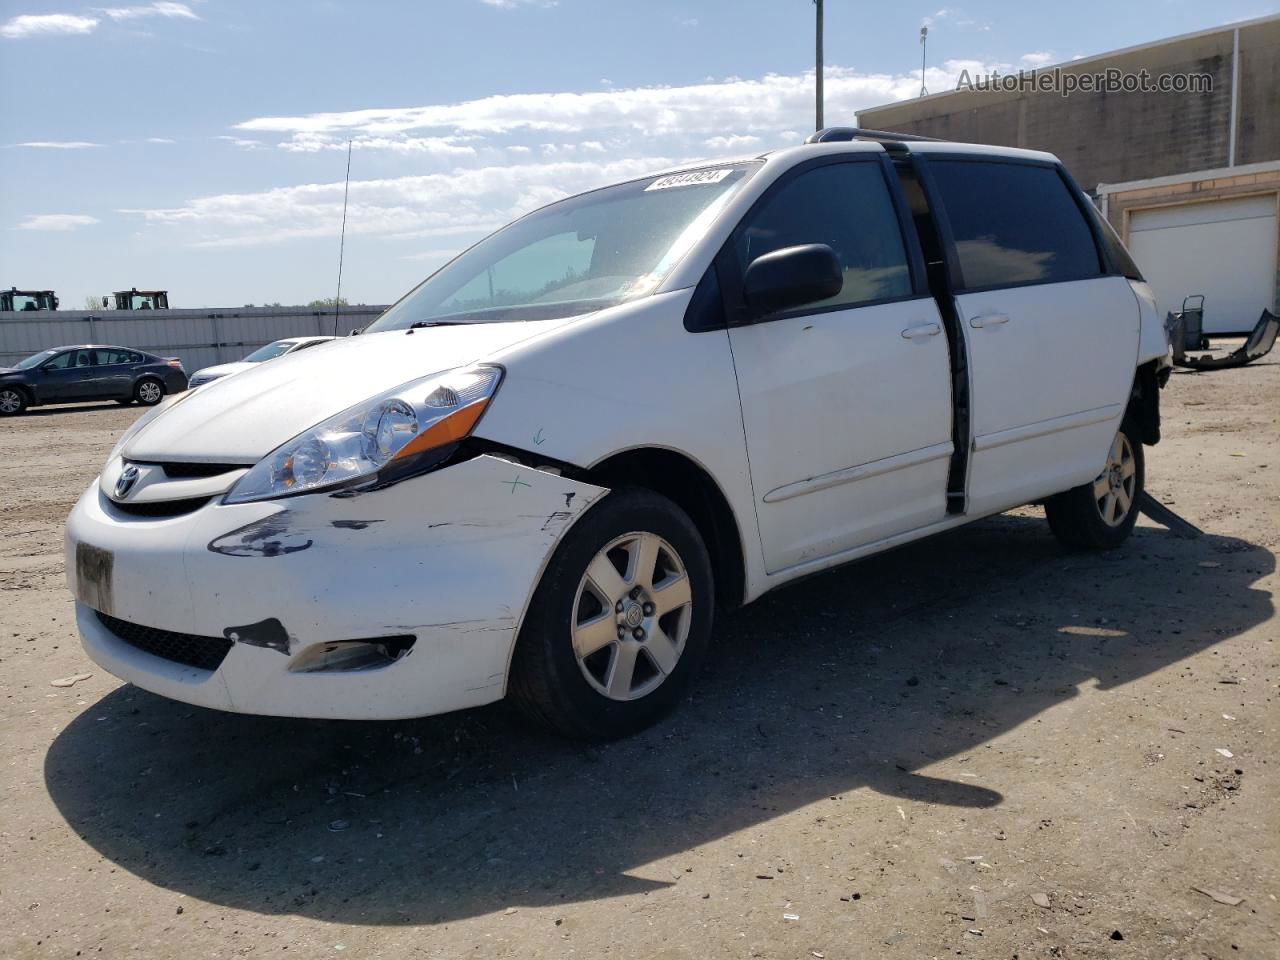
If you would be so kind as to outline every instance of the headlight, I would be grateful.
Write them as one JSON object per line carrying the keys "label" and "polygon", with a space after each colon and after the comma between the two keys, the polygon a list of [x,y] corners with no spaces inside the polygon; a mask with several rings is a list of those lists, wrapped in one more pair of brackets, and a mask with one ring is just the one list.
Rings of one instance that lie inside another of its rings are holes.
{"label": "headlight", "polygon": [[455,444],[470,434],[496,392],[502,376],[501,367],[475,366],[415,380],[352,407],[293,438],[262,459],[239,480],[226,497],[227,503],[240,503],[316,491],[406,470],[422,469],[434,465],[450,453]]}

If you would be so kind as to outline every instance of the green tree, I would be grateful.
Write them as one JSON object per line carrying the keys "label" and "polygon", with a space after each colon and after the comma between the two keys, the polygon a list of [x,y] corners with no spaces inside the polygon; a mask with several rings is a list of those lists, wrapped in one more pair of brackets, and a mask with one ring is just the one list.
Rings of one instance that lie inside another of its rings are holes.
{"label": "green tree", "polygon": [[[310,301],[306,306],[314,308],[330,308],[335,306],[335,298],[329,297]],[[337,306],[345,307],[349,305],[347,298],[340,298],[337,302]]]}

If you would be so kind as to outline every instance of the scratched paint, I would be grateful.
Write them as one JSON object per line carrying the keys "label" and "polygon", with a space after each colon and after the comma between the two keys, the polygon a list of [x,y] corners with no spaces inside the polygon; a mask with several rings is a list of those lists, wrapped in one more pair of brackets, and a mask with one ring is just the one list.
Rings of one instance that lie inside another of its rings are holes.
{"label": "scratched paint", "polygon": [[208,546],[209,551],[231,557],[280,557],[309,549],[315,541],[303,533],[290,531],[291,513],[287,510],[254,522],[215,539]]}

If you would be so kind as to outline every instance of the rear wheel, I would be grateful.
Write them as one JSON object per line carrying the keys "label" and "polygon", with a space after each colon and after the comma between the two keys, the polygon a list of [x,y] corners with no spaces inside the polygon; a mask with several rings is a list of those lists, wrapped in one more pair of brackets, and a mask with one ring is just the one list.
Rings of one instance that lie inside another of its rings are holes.
{"label": "rear wheel", "polygon": [[22,413],[27,405],[27,398],[23,391],[12,387],[0,388],[0,415],[10,416]]}
{"label": "rear wheel", "polygon": [[1050,498],[1045,505],[1047,519],[1054,534],[1063,542],[1074,547],[1089,549],[1108,549],[1120,545],[1131,533],[1139,512],[1138,499],[1144,489],[1144,454],[1136,424],[1127,417],[1115,436],[1102,472],[1092,481]]}
{"label": "rear wheel", "polygon": [[159,380],[152,378],[144,378],[135,386],[133,399],[144,405],[151,406],[158,404],[163,399],[165,391],[163,385]]}
{"label": "rear wheel", "polygon": [[658,720],[684,696],[697,672],[710,640],[714,588],[709,556],[694,524],[673,502],[647,490],[614,491],[577,523],[556,551],[538,587],[518,639],[511,670],[510,692],[515,705],[537,722],[567,736],[588,740],[607,740],[634,733]]}

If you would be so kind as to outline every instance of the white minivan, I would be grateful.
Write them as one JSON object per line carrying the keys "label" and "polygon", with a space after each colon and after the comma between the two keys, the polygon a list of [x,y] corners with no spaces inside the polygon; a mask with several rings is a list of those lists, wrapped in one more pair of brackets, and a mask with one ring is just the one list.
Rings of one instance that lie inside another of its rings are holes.
{"label": "white minivan", "polygon": [[510,696],[539,721],[575,738],[608,739],[648,725],[688,692],[712,637],[713,611],[745,603],[786,582],[1029,502],[1044,502],[1052,531],[1073,547],[1114,547],[1132,530],[1143,485],[1143,446],[1159,440],[1158,389],[1168,377],[1168,345],[1152,294],[1116,237],[1053,155],[1030,151],[893,138],[837,128],[768,156],[690,166],[591,191],[541,208],[473,246],[419,285],[358,336],[320,350],[298,352],[179,396],[141,417],[125,434],[67,521],[66,562],[85,648],[101,667],[145,689],[192,704],[245,713],[324,718],[406,718],[472,707]]}

